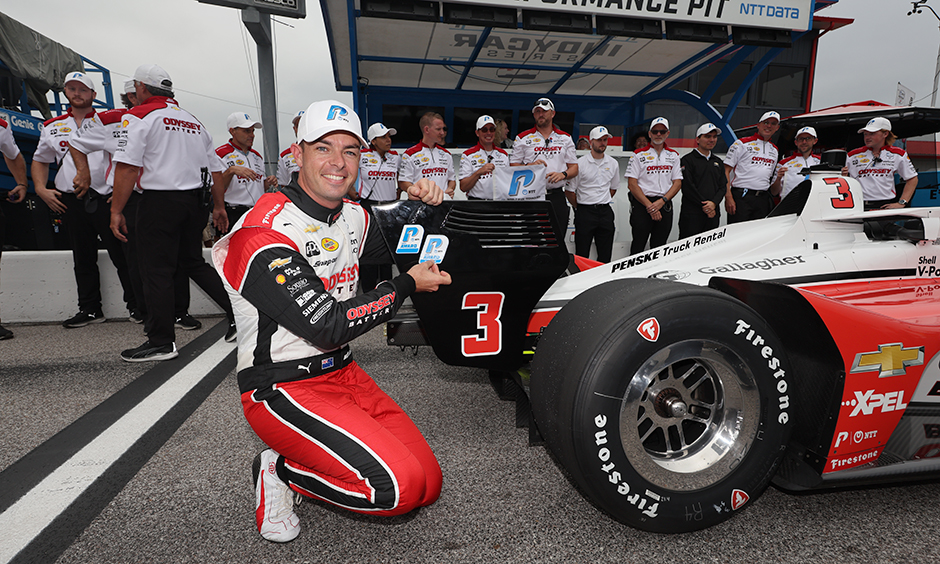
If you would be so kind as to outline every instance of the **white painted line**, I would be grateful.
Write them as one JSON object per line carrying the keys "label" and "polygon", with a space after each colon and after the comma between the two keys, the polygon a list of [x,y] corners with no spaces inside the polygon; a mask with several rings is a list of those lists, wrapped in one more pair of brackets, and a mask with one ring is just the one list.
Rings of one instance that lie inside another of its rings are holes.
{"label": "white painted line", "polygon": [[3,533],[0,543],[0,562],[7,563],[36,537],[100,476],[106,471],[194,387],[233,350],[234,345],[221,339],[201,354],[67,461],[0,515],[0,529]]}

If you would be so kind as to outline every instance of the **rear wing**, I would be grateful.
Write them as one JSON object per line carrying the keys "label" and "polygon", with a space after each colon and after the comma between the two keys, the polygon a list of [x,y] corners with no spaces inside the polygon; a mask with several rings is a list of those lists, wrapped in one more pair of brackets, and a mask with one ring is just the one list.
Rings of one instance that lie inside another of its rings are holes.
{"label": "rear wing", "polygon": [[439,358],[447,364],[513,371],[522,365],[525,333],[529,315],[543,294],[567,268],[569,260],[561,229],[549,202],[449,201],[435,207],[409,200],[373,207],[373,213],[398,267],[403,273],[419,261],[434,260],[452,276],[453,283],[434,292],[414,294],[412,299],[430,344]]}

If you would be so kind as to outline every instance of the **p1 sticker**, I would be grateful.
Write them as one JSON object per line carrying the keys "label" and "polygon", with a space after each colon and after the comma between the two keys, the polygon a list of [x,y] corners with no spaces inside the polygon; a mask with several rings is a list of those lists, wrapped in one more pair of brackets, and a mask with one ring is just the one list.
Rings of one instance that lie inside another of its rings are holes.
{"label": "p1 sticker", "polygon": [[433,261],[439,265],[445,256],[449,241],[446,235],[429,235],[425,241],[423,250],[419,259],[419,262]]}
{"label": "p1 sticker", "polygon": [[732,496],[731,502],[732,510],[737,510],[743,506],[749,500],[749,496],[743,490],[733,489],[731,498]]}
{"label": "p1 sticker", "polygon": [[420,250],[422,241],[424,236],[424,228],[420,225],[407,225],[403,228],[396,250],[396,254],[418,254]]}
{"label": "p1 sticker", "polygon": [[637,328],[638,333],[645,339],[651,342],[657,342],[660,332],[660,326],[657,319],[654,317],[646,319],[639,324]]}

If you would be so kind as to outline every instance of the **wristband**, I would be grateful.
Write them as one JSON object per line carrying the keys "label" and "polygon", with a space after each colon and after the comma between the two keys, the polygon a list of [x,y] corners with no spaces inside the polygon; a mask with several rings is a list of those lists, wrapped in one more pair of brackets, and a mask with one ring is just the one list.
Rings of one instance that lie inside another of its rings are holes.
{"label": "wristband", "polygon": [[566,170],[562,172],[564,173],[563,174],[566,179],[568,178],[568,174]]}

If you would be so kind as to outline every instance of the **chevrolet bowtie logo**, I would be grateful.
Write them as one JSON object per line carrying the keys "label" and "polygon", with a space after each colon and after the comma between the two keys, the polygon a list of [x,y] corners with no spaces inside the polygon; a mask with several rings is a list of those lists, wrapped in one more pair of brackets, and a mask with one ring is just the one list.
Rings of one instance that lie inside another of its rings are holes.
{"label": "chevrolet bowtie logo", "polygon": [[902,342],[893,344],[879,345],[877,352],[857,353],[851,370],[851,374],[875,371],[879,372],[879,378],[902,375],[906,373],[906,368],[910,366],[922,365],[924,361],[924,346],[904,348]]}

